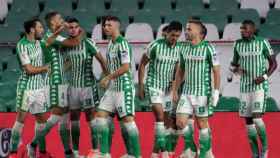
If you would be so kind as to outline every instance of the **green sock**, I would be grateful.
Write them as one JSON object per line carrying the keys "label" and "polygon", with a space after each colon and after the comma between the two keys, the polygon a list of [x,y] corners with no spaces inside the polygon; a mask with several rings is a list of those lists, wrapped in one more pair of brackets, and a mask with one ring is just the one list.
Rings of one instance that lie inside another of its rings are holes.
{"label": "green sock", "polygon": [[203,128],[205,129],[201,129],[199,135],[200,151],[200,153],[199,158],[204,158],[206,157],[206,153],[211,149],[211,139],[210,132],[209,128]]}
{"label": "green sock", "polygon": [[99,143],[98,142],[98,132],[96,120],[94,119],[95,120],[91,120],[89,124],[90,124],[91,134],[91,138],[92,146],[93,150],[97,150],[98,148]]}
{"label": "green sock", "polygon": [[70,151],[71,150],[70,143],[71,145],[70,138],[71,140],[70,135],[71,137],[70,129],[68,123],[68,121],[65,121],[63,118],[59,124],[59,128],[60,138],[61,138],[65,153],[66,151]]}
{"label": "green sock", "polygon": [[193,131],[191,127],[189,126],[191,125],[187,125],[182,131],[184,139],[184,149],[185,151],[190,148],[193,152],[196,152],[197,150],[196,146],[193,140]]}
{"label": "green sock", "polygon": [[120,124],[122,137],[123,137],[124,142],[127,152],[128,155],[132,155],[133,154],[133,150],[132,152],[131,148],[129,144],[128,133],[125,127],[123,122],[121,120]]}
{"label": "green sock", "polygon": [[155,127],[155,138],[154,147],[155,151],[164,151],[165,149],[165,134],[164,130],[165,132],[164,122],[156,122]]}
{"label": "green sock", "polygon": [[111,151],[113,137],[115,126],[114,128],[114,123],[113,118],[109,117],[108,117],[109,131],[109,151]]}
{"label": "green sock", "polygon": [[172,140],[171,143],[171,152],[175,152],[175,150],[179,136],[178,138],[178,134],[176,130],[174,129],[171,130],[170,139]]}
{"label": "green sock", "polygon": [[266,128],[264,123],[262,119],[260,118],[256,118],[258,119],[254,119],[254,123],[257,129],[257,132],[260,138],[262,146],[262,151],[266,151],[268,148],[267,139]]}
{"label": "green sock", "polygon": [[110,148],[109,143],[109,133],[110,131],[108,121],[106,118],[96,118],[97,126],[98,130],[98,134],[100,145],[100,150],[101,154],[104,154],[102,155],[109,153]]}
{"label": "green sock", "polygon": [[14,124],[13,129],[12,127],[11,139],[10,148],[10,152],[16,152],[18,148],[19,143],[21,138],[22,131],[24,124],[21,123],[17,121]]}
{"label": "green sock", "polygon": [[[189,119],[188,122],[189,129],[191,133],[190,137],[189,138],[190,144],[190,148],[193,152],[197,152],[197,148],[195,143],[194,140],[194,120],[193,119]],[[210,135],[211,137],[211,134]]]}
{"label": "green sock", "polygon": [[252,125],[247,125],[247,132],[249,140],[249,141],[251,148],[254,157],[258,157],[259,153],[258,146],[257,136],[257,132],[256,128],[254,124],[250,124]]}
{"label": "green sock", "polygon": [[[38,135],[45,127],[45,123],[37,123],[36,121],[35,126],[35,135]],[[39,151],[41,152],[45,152],[46,150],[46,144],[45,137],[44,139],[40,139],[40,141],[38,141],[39,147]]]}
{"label": "green sock", "polygon": [[172,149],[172,143],[173,139],[172,141],[172,135],[171,134],[172,128],[167,128],[169,129],[165,129],[165,138],[166,142],[165,140],[166,145],[165,149],[169,152],[173,152]]}
{"label": "green sock", "polygon": [[136,122],[127,122],[129,123],[124,123],[124,125],[126,129],[127,130],[129,143],[131,147],[132,152],[133,151],[132,155],[136,158],[142,157],[141,156],[141,152],[139,138],[139,134],[138,129],[135,123]]}
{"label": "green sock", "polygon": [[42,141],[42,139],[45,139],[45,137],[49,132],[52,128],[53,127],[54,127],[57,122],[60,121],[61,117],[62,116],[56,115],[54,115],[52,114],[47,121],[45,125],[45,127],[40,133],[39,132],[37,136],[36,134],[31,144],[34,148],[36,146],[39,140]]}
{"label": "green sock", "polygon": [[79,150],[79,146],[80,130],[80,120],[76,120],[74,121],[75,120],[71,121],[71,134],[72,140],[73,150],[77,151]]}

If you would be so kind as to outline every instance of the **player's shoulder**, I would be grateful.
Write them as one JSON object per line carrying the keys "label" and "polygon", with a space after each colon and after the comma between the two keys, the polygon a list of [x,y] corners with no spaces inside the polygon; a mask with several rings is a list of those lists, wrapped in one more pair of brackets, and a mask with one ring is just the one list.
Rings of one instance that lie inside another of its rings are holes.
{"label": "player's shoulder", "polygon": [[116,42],[120,44],[127,43],[128,43],[128,40],[124,37],[120,35],[120,36],[117,37]]}
{"label": "player's shoulder", "polygon": [[27,41],[26,37],[22,37],[17,43],[17,47],[20,46],[24,46],[28,44],[28,39]]}
{"label": "player's shoulder", "polygon": [[92,39],[87,37],[88,38],[84,38],[83,41],[87,43],[93,44],[97,43]]}
{"label": "player's shoulder", "polygon": [[161,38],[154,40],[149,43],[147,47],[150,48],[155,46],[158,45],[162,44],[165,40],[164,38]]}
{"label": "player's shoulder", "polygon": [[255,40],[262,42],[266,42],[269,41],[265,38],[261,36],[255,36]]}

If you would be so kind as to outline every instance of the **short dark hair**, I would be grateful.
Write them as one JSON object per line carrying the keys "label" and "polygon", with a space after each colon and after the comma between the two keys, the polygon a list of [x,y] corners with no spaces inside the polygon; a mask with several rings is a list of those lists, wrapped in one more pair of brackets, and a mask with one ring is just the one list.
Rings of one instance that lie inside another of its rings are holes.
{"label": "short dark hair", "polygon": [[168,26],[170,25],[167,25],[162,28],[162,32],[166,32],[168,30]]}
{"label": "short dark hair", "polygon": [[182,24],[180,22],[176,21],[171,21],[168,26],[167,28],[167,32],[176,31],[182,31]]}
{"label": "short dark hair", "polygon": [[109,15],[110,16],[106,16],[104,19],[104,23],[106,21],[113,21],[121,23],[119,22],[121,22],[119,18],[117,16],[113,16]]}
{"label": "short dark hair", "polygon": [[203,37],[204,40],[207,34],[207,28],[206,27],[200,20],[196,19],[192,19],[188,21],[188,23],[192,23],[198,25],[200,27],[201,31],[200,32]]}
{"label": "short dark hair", "polygon": [[71,16],[67,16],[69,17],[66,17],[65,21],[68,23],[73,23],[74,22],[79,23],[79,20],[76,18]]}
{"label": "short dark hair", "polygon": [[255,25],[254,21],[247,19],[243,21],[242,24],[245,25],[250,25],[254,27],[255,27]]}
{"label": "short dark hair", "polygon": [[32,17],[34,18],[29,19],[24,22],[24,29],[27,34],[31,32],[31,28],[35,28],[37,23],[37,22],[41,22],[42,21],[38,18],[36,17]]}
{"label": "short dark hair", "polygon": [[54,11],[47,13],[45,16],[45,20],[47,25],[50,26],[50,22],[54,16],[58,15],[59,13],[55,11]]}

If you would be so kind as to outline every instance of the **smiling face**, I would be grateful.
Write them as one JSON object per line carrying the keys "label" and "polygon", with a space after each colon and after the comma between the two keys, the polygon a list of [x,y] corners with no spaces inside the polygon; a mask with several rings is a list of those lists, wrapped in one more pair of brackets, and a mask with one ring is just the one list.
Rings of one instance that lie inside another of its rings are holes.
{"label": "smiling face", "polygon": [[31,28],[31,32],[33,32],[35,36],[35,39],[38,40],[42,39],[42,38],[44,34],[44,28],[41,22],[39,21],[37,21],[35,27],[33,28]]}
{"label": "smiling face", "polygon": [[240,26],[241,37],[244,39],[249,39],[253,37],[255,32],[255,27],[253,25],[247,24],[242,24],[241,28]]}

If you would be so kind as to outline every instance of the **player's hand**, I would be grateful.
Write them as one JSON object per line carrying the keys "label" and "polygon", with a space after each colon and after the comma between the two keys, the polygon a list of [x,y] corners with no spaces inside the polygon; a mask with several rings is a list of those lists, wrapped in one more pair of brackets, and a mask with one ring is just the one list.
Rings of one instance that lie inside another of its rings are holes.
{"label": "player's hand", "polygon": [[143,100],[145,98],[144,85],[145,84],[139,84],[138,94],[140,99]]}
{"label": "player's hand", "polygon": [[58,35],[64,30],[65,26],[63,25],[62,25],[56,29],[53,34],[56,35]]}
{"label": "player's hand", "polygon": [[216,107],[218,103],[219,99],[219,90],[215,89],[212,95],[213,105],[213,107]]}
{"label": "player's hand", "polygon": [[107,76],[103,78],[100,82],[101,87],[105,89],[108,88],[110,80],[110,78],[108,74]]}
{"label": "player's hand", "polygon": [[172,102],[176,104],[177,104],[177,103],[179,99],[178,93],[179,92],[175,91],[170,92],[173,94],[171,94],[172,98]]}
{"label": "player's hand", "polygon": [[264,80],[265,82],[265,78],[262,76],[257,77],[254,81],[255,83],[256,84],[261,84]]}

